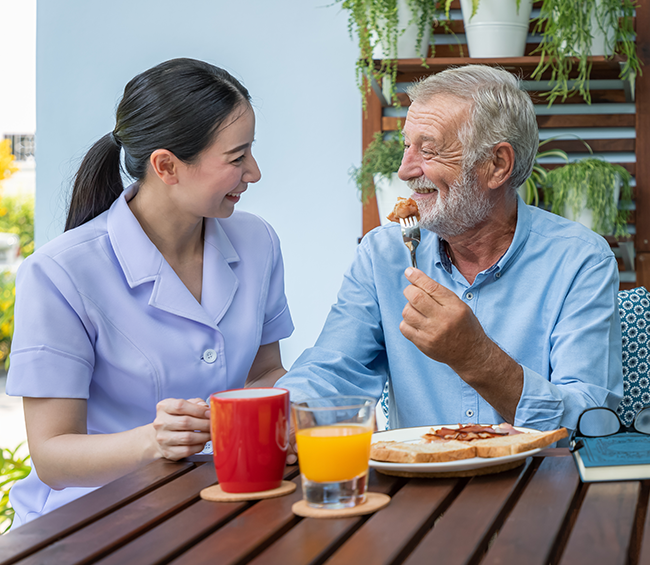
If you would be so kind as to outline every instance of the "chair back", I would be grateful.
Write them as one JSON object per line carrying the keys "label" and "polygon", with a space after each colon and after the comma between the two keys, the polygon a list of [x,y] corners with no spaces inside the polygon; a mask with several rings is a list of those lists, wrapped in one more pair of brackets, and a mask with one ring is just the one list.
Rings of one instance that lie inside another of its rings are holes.
{"label": "chair back", "polygon": [[650,327],[650,294],[643,286],[628,290],[618,291],[618,297],[622,336],[622,356],[624,395],[617,409],[617,413],[625,425],[630,425],[638,411],[644,407],[650,405],[650,347],[648,331]]}

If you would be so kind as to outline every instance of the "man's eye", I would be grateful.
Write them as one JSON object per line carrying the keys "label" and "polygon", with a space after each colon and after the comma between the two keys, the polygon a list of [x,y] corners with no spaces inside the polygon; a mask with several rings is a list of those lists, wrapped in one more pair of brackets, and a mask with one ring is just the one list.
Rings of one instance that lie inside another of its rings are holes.
{"label": "man's eye", "polygon": [[244,159],[245,155],[243,155],[233,160],[232,163],[241,163]]}

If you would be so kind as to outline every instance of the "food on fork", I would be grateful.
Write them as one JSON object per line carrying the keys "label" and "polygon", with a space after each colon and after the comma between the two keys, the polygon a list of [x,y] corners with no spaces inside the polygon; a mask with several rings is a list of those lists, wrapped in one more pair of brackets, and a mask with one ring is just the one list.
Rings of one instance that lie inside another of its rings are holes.
{"label": "food on fork", "polygon": [[399,220],[414,216],[419,220],[420,217],[418,208],[416,203],[413,199],[409,198],[398,197],[397,202],[392,212],[387,217],[388,220],[394,222],[399,222]]}
{"label": "food on fork", "polygon": [[491,458],[512,455],[548,446],[569,435],[565,428],[544,432],[534,430],[526,431],[517,430],[508,424],[502,424],[497,426],[471,425],[460,425],[456,428],[448,427],[432,428],[430,432],[424,434],[419,442],[380,441],[372,444],[370,457],[374,460],[401,463],[433,463],[454,461],[476,457]]}

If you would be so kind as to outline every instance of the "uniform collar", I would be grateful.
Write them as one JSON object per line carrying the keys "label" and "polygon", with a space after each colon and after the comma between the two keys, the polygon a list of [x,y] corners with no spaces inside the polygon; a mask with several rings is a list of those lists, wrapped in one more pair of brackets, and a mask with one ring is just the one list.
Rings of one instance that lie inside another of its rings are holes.
{"label": "uniform collar", "polygon": [[[148,305],[214,327],[222,318],[232,301],[239,283],[237,278],[230,265],[240,260],[235,248],[216,219],[206,219],[204,235],[203,295],[201,305],[197,302],[145,233],[128,206],[128,201],[137,193],[138,187],[136,182],[126,189],[114,203],[109,211],[107,223],[108,235],[118,261],[131,288],[135,288],[149,282],[154,282]],[[206,289],[218,289],[218,292],[205,292]]]}

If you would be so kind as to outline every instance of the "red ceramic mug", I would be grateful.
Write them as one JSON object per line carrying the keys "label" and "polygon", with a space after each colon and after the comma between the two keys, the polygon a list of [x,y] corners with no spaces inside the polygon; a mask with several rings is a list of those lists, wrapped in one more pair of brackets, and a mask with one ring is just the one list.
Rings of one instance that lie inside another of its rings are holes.
{"label": "red ceramic mug", "polygon": [[232,493],[265,491],[281,487],[289,441],[289,418],[290,412],[289,391],[281,388],[247,388],[220,392],[211,395],[211,432],[213,448],[213,455],[217,477],[223,491]]}

